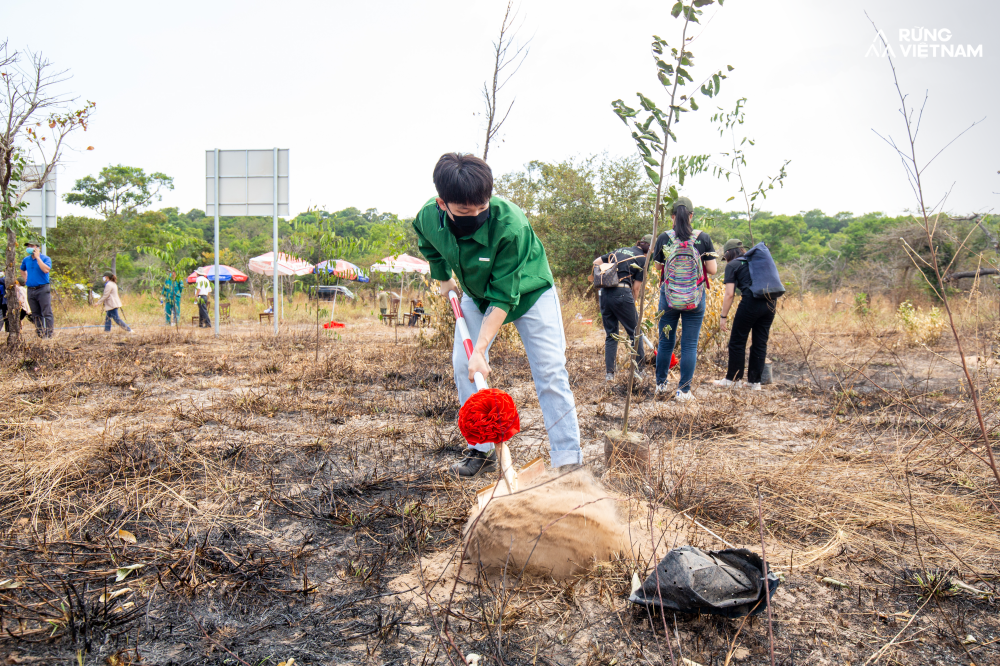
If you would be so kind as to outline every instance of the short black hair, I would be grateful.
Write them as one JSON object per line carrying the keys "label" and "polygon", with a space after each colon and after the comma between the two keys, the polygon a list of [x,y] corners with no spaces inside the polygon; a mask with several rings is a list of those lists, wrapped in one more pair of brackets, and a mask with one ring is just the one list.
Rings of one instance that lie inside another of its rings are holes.
{"label": "short black hair", "polygon": [[478,206],[488,202],[492,196],[493,184],[493,177],[491,169],[485,161],[471,154],[453,153],[442,154],[437,163],[433,173],[433,180],[439,196],[446,203]]}

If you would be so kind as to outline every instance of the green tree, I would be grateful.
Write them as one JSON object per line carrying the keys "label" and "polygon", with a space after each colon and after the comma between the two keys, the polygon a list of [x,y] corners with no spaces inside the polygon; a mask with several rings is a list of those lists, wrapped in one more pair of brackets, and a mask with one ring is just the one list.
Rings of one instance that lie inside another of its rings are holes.
{"label": "green tree", "polygon": [[649,230],[654,192],[644,175],[641,160],[635,156],[613,159],[605,155],[554,163],[534,161],[526,165],[524,171],[503,175],[495,184],[496,193],[514,202],[526,212],[536,232],[543,241],[554,276],[566,281],[581,290],[586,288],[592,260],[597,256],[619,247],[632,245]]}
{"label": "green tree", "polygon": [[111,249],[111,271],[116,273],[117,253],[129,247],[129,236],[136,219],[136,213],[154,200],[161,200],[161,190],[173,190],[173,178],[159,172],[147,174],[142,168],[119,165],[104,167],[96,178],[90,175],[77,180],[72,191],[64,196],[66,203],[73,203],[96,211],[103,215],[107,224],[100,232],[107,237],[106,243]]}

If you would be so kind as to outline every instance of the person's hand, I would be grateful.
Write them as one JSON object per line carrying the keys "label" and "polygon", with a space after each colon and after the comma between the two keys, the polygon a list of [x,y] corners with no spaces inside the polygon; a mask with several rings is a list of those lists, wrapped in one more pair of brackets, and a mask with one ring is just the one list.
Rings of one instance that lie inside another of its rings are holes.
{"label": "person's hand", "polygon": [[32,254],[34,259],[38,261],[40,254],[40,248],[34,246]]}
{"label": "person's hand", "polygon": [[728,325],[728,319],[723,317],[720,317],[720,332],[724,333],[727,331]]}
{"label": "person's hand", "polygon": [[454,290],[458,295],[459,291],[459,287],[457,283],[454,278],[452,278],[446,281],[442,281],[440,284],[440,294],[447,299],[449,291]]}
{"label": "person's hand", "polygon": [[474,382],[474,375],[478,372],[482,374],[484,379],[488,379],[491,369],[482,351],[474,350],[472,355],[469,360],[468,367],[469,371],[468,378],[470,382]]}

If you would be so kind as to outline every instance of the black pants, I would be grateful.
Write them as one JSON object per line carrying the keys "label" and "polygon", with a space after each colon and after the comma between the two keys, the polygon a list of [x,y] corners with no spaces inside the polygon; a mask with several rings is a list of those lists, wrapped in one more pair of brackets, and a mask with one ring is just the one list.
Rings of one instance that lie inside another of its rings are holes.
{"label": "black pants", "polygon": [[[606,332],[605,353],[606,373],[614,373],[618,346],[618,341],[615,337],[619,331],[619,323],[623,327],[630,340],[635,344],[636,328],[638,324],[638,315],[633,295],[630,287],[619,287],[601,289],[600,306],[603,324]],[[636,361],[641,369],[644,359],[644,353],[641,336],[638,345]]]}
{"label": "black pants", "polygon": [[733,319],[728,349],[729,353],[726,378],[733,381],[743,378],[747,339],[753,332],[747,372],[747,381],[753,384],[760,383],[765,362],[769,332],[775,316],[775,300],[759,299],[747,296],[742,298]]}
{"label": "black pants", "polygon": [[[8,312],[8,305],[2,304],[0,307],[0,312],[2,312],[3,328],[4,332],[9,331],[9,326],[7,318]],[[22,320],[29,314],[18,306],[20,320],[24,321]]]}
{"label": "black pants", "polygon": [[51,293],[49,283],[44,285],[27,287],[28,297],[28,303],[36,329],[38,337],[52,337],[54,332],[54,317],[51,302]]}
{"label": "black pants", "polygon": [[212,327],[212,323],[209,314],[207,297],[201,296],[197,300],[199,313],[199,327]]}

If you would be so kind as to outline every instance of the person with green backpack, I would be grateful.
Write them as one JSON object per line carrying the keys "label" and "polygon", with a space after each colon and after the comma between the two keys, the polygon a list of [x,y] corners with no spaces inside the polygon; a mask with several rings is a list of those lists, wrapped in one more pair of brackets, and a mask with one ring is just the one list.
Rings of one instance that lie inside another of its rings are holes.
{"label": "person with green backpack", "polygon": [[698,341],[705,312],[705,305],[709,276],[717,272],[715,248],[708,233],[693,228],[693,205],[688,197],[678,197],[671,210],[672,228],[658,236],[653,252],[653,260],[661,272],[659,310],[662,314],[659,323],[659,336],[656,367],[656,394],[666,394],[669,390],[667,379],[671,357],[677,340],[677,324],[681,323],[680,381],[674,398],[681,403],[694,399],[691,385],[697,360]]}

